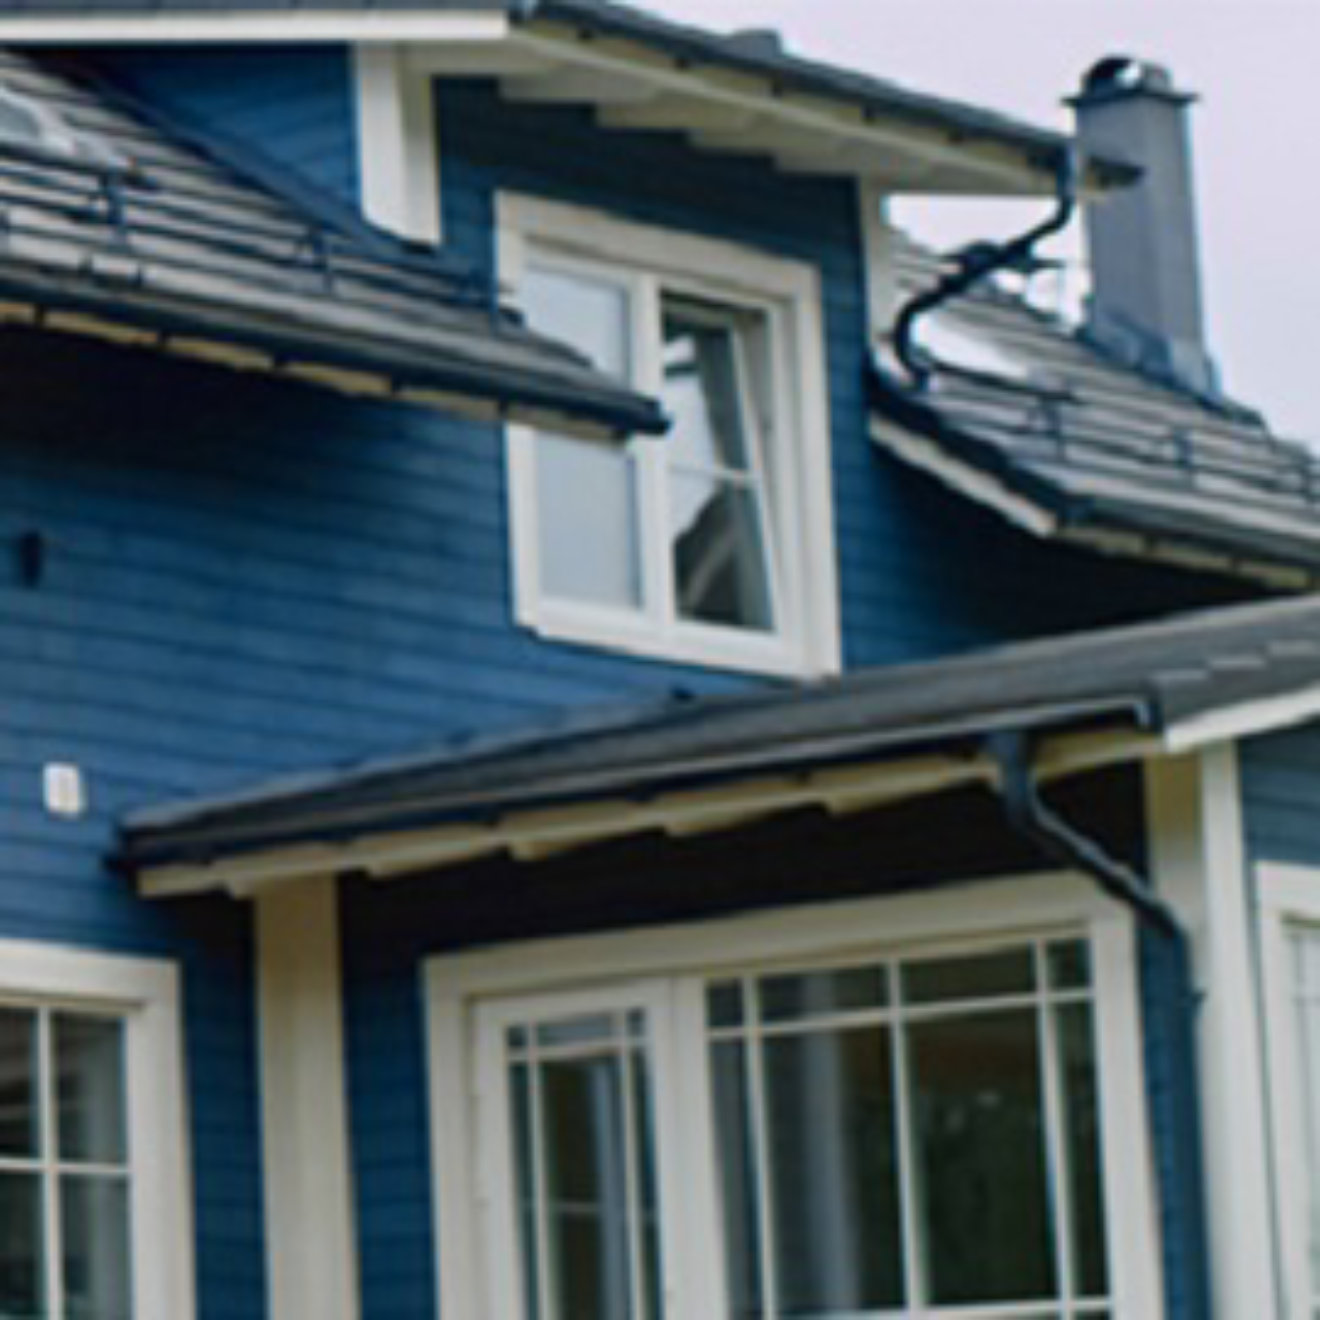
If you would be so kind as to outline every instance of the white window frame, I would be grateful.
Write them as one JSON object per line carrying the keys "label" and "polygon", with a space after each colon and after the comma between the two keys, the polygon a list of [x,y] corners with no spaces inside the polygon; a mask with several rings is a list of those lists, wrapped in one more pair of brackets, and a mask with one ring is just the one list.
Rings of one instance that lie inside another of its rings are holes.
{"label": "white window frame", "polygon": [[1260,958],[1265,1020],[1263,1024],[1271,1104],[1272,1154],[1282,1298],[1282,1316],[1289,1320],[1313,1320],[1309,1297],[1320,1294],[1320,1279],[1313,1279],[1308,1246],[1312,1191],[1309,1185],[1299,1062],[1296,1047],[1297,1020],[1294,1004],[1294,964],[1289,944],[1292,931],[1306,926],[1320,932],[1320,869],[1270,863],[1259,864],[1256,873],[1260,917]]}
{"label": "white window frame", "polygon": [[769,329],[773,424],[767,447],[771,571],[780,615],[773,635],[677,618],[668,581],[668,547],[655,504],[664,473],[663,440],[639,441],[642,490],[638,519],[645,606],[641,610],[611,609],[549,598],[539,589],[534,429],[515,425],[507,428],[508,487],[516,619],[540,635],[622,652],[714,667],[799,677],[833,674],[841,665],[831,487],[829,410],[819,274],[811,265],[721,241],[617,218],[597,211],[513,194],[498,196],[498,259],[501,282],[515,297],[532,253],[595,270],[630,285],[636,349],[646,361],[659,358],[659,328],[646,313],[664,293],[697,298],[764,315]]}
{"label": "white window frame", "polygon": [[[425,983],[441,1316],[494,1314],[487,1291],[487,1251],[499,1252],[507,1275],[515,1246],[492,1220],[503,1200],[509,1171],[483,1167],[476,1155],[477,1118],[491,1063],[481,1061],[476,1019],[480,1005],[573,991],[588,997],[612,986],[646,995],[657,979],[803,966],[865,956],[964,951],[1054,936],[1083,935],[1091,944],[1105,1207],[1113,1316],[1159,1320],[1164,1314],[1153,1168],[1147,1123],[1136,939],[1130,914],[1098,895],[1092,883],[1071,874],[1057,874],[949,887],[929,893],[840,903],[632,932],[550,940],[426,960]],[[719,1239],[715,1155],[709,1148],[688,1168],[669,1168],[669,1152],[660,1152],[662,1196],[666,1177],[688,1189],[677,1251],[684,1260],[710,1259],[699,1247]],[[724,1304],[722,1278],[680,1278],[667,1266],[665,1282],[671,1316],[720,1315]],[[676,995],[670,1018],[680,1039],[705,1040],[704,1001],[699,995]],[[689,1113],[710,1102],[693,1067],[684,1094],[657,1093],[657,1114],[668,1105]]]}
{"label": "white window frame", "polygon": [[99,953],[29,941],[0,940],[0,1004],[114,1014],[124,1022],[126,1104],[130,1189],[132,1295],[134,1320],[192,1320],[196,1313],[192,1203],[181,1034],[179,979],[176,966],[164,960]]}

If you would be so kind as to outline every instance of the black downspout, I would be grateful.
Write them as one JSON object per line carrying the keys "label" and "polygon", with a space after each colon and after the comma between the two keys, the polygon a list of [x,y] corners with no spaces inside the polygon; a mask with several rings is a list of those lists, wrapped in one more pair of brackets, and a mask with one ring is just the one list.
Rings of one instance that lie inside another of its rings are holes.
{"label": "black downspout", "polygon": [[1145,878],[1080,832],[1042,800],[1033,773],[1029,740],[1019,731],[990,736],[986,745],[999,770],[999,791],[1010,825],[1052,860],[1090,876],[1106,894],[1131,909],[1142,927],[1143,1013],[1149,1069],[1146,1098],[1149,1122],[1158,1138],[1156,1152],[1166,1252],[1165,1290],[1172,1313],[1194,1320],[1211,1320],[1212,1315],[1196,1038],[1198,996],[1194,985],[1188,937],[1182,923]]}
{"label": "black downspout", "polygon": [[917,319],[957,297],[1000,270],[1029,270],[1033,268],[1035,245],[1066,227],[1076,210],[1079,170],[1076,149],[1071,146],[1061,157],[1058,170],[1055,210],[1049,217],[1017,237],[1002,243],[987,242],[973,244],[958,255],[958,268],[909,300],[896,315],[892,339],[894,351],[917,389],[924,389],[932,372],[931,365],[914,341],[913,334]]}

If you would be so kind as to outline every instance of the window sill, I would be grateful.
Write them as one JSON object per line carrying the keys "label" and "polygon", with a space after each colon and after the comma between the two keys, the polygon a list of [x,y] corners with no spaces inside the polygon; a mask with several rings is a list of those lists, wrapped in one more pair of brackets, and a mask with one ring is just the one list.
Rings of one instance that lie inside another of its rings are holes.
{"label": "window sill", "polygon": [[534,615],[520,618],[522,625],[545,640],[582,646],[648,660],[769,677],[805,680],[825,677],[840,671],[837,657],[814,655],[804,639],[775,634],[755,635],[714,626],[679,624],[664,628],[611,611],[572,607],[547,606],[543,603]]}

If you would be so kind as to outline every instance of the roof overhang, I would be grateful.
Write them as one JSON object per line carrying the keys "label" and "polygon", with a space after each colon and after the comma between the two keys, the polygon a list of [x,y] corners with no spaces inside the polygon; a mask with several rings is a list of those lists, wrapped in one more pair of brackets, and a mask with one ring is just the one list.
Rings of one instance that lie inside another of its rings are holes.
{"label": "roof overhang", "polygon": [[[501,854],[532,864],[580,848],[647,833],[681,840],[738,828],[791,812],[816,808],[839,818],[998,779],[994,760],[965,744],[939,752],[919,751],[783,773],[723,776],[699,788],[649,793],[584,795],[548,805],[520,804],[411,828],[365,828],[185,861],[134,867],[142,895],[165,899],[221,890],[241,900],[292,881],[347,873],[381,881],[443,870]],[[1134,727],[1043,734],[1036,743],[1035,768],[1043,783],[1157,754],[1159,743]]]}
{"label": "roof overhang", "polygon": [[871,438],[881,449],[1034,536],[1063,541],[1103,554],[1148,560],[1195,571],[1245,578],[1281,590],[1308,590],[1320,576],[1320,534],[1306,525],[1285,525],[1246,506],[1224,501],[1208,516],[1203,502],[1180,498],[1177,493],[1144,491],[1130,481],[1080,495],[1012,464],[995,448],[944,424],[934,411],[913,403],[901,420],[874,414],[870,424]]}
{"label": "roof overhang", "polygon": [[841,817],[968,786],[997,786],[993,738],[1011,732],[1030,740],[1035,773],[1047,780],[1204,749],[1320,719],[1320,597],[1221,608],[1144,624],[1017,643],[939,660],[860,670],[820,684],[561,716],[555,723],[263,786],[239,795],[163,806],[137,813],[123,824],[117,864],[137,877],[144,894],[159,897],[221,890],[244,897],[295,879],[349,873],[380,879],[427,873],[501,853],[529,863],[577,848],[646,833],[683,837],[711,833],[810,808]]}
{"label": "roof overhang", "polygon": [[[862,177],[889,193],[973,195],[1048,195],[1054,191],[1066,137],[983,110],[777,52],[758,52],[730,38],[676,24],[631,9],[569,0],[544,0],[539,6],[492,3],[425,11],[407,6],[279,8],[252,6],[223,11],[122,4],[37,14],[30,9],[0,17],[0,43],[71,46],[327,43],[405,47],[411,69],[428,77],[493,77],[510,100],[591,107],[605,128],[685,133],[699,150],[767,157],[789,173]],[[1096,190],[1131,183],[1138,172],[1120,160],[1092,160],[1087,183]],[[530,17],[508,11],[529,8]]]}

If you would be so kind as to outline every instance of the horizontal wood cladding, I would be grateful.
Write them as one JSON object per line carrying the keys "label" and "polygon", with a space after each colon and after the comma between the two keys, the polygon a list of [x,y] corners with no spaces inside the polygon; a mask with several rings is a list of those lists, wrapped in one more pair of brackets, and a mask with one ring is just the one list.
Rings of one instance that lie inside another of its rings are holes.
{"label": "horizontal wood cladding", "polygon": [[1315,807],[1320,798],[1320,728],[1314,724],[1245,741],[1240,747],[1240,769],[1247,848],[1253,860],[1289,863],[1306,866],[1320,866],[1320,820]]}

